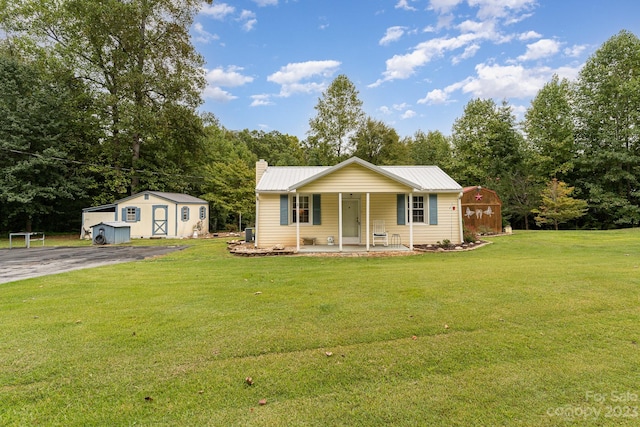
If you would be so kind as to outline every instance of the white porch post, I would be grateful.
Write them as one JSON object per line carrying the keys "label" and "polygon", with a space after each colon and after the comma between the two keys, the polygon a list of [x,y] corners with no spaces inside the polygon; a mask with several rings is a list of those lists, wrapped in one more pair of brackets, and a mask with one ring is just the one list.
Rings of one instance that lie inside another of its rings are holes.
{"label": "white porch post", "polygon": [[366,251],[368,252],[370,249],[370,217],[370,194],[368,191],[366,194]]}
{"label": "white porch post", "polygon": [[457,210],[458,208],[457,214],[459,222],[460,240],[461,243],[464,243],[464,238],[463,223],[462,216],[461,203],[461,199],[463,195],[463,192],[460,192],[458,197],[457,204]]}
{"label": "white porch post", "polygon": [[342,193],[340,193],[342,192],[338,193],[338,212],[339,216],[338,221],[339,230],[338,231],[339,246],[339,250],[341,253],[343,249],[342,226]]}
{"label": "white porch post", "polygon": [[260,195],[256,194],[256,219],[255,224],[254,247],[257,248],[258,246],[258,227],[260,215],[259,214],[260,210],[259,209],[259,196]]}
{"label": "white porch post", "polygon": [[413,250],[413,193],[409,193],[409,224],[410,228],[409,239],[409,246],[410,250]]}
{"label": "white porch post", "polygon": [[298,253],[300,250],[300,223],[299,218],[300,214],[299,209],[299,195],[296,191],[295,203],[296,221],[296,246]]}

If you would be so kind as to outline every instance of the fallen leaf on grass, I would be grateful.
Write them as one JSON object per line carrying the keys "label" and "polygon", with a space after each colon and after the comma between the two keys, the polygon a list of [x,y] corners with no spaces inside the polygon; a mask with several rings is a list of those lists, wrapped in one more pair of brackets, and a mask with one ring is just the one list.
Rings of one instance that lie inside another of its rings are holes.
{"label": "fallen leaf on grass", "polygon": [[326,354],[325,355],[328,357],[332,356],[333,354],[332,352],[328,351],[324,353]]}
{"label": "fallen leaf on grass", "polygon": [[413,335],[412,338],[412,340],[417,340],[417,336],[415,335]]}
{"label": "fallen leaf on grass", "polygon": [[149,402],[153,401],[153,398],[149,396],[146,396],[144,399]]}
{"label": "fallen leaf on grass", "polygon": [[258,405],[264,406],[262,405],[266,405],[267,401],[266,399],[261,399],[258,403],[260,404]]}
{"label": "fallen leaf on grass", "polygon": [[250,386],[253,385],[253,379],[250,377],[246,377],[245,382],[246,384]]}

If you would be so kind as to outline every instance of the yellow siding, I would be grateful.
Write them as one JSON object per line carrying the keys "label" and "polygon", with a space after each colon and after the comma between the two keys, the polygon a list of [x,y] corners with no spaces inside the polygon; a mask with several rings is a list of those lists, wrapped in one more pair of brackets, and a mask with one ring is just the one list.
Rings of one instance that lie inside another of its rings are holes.
{"label": "yellow siding", "polygon": [[[284,226],[280,226],[280,194],[259,194],[259,218],[257,222],[258,246],[265,248],[280,244],[290,247],[296,247],[296,225],[292,224]],[[434,243],[447,239],[454,243],[460,243],[460,222],[457,193],[455,194],[438,194],[438,225],[418,224],[413,224],[414,238],[414,244],[423,244]],[[397,194],[401,192],[381,194],[371,193],[370,198],[369,231],[369,243],[372,244],[371,234],[374,220],[384,219],[386,229],[390,236],[394,234],[399,234],[404,245],[409,245],[409,225],[397,225]],[[338,214],[338,193],[321,194],[321,212],[322,224],[317,226],[300,224],[300,237],[315,237],[319,245],[326,245],[328,236],[333,236],[337,246],[339,237]],[[366,244],[366,194],[354,194],[353,198],[360,198],[361,238],[361,245]],[[428,194],[422,194],[427,200]]]}
{"label": "yellow siding", "polygon": [[329,175],[314,181],[299,189],[298,192],[311,193],[336,193],[340,192],[359,193],[369,192],[373,193],[404,192],[411,191],[408,187],[391,179],[363,167],[357,164],[351,164]]}

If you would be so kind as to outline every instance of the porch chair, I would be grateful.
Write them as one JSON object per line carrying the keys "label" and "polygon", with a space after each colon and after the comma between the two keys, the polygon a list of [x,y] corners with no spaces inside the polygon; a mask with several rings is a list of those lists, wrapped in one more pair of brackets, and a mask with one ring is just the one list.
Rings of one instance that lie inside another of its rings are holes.
{"label": "porch chair", "polygon": [[384,241],[384,246],[388,246],[388,234],[385,228],[384,220],[373,220],[373,247],[376,243],[376,239]]}

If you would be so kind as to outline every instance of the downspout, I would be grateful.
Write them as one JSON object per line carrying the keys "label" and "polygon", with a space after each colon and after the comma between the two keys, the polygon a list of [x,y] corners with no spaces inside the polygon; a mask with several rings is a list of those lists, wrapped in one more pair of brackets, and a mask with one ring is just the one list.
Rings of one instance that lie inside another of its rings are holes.
{"label": "downspout", "polygon": [[464,237],[463,224],[461,206],[461,199],[463,196],[463,192],[460,192],[458,198],[458,208],[457,206],[458,211],[457,215],[458,215],[459,222],[460,242],[463,243],[464,241]]}

